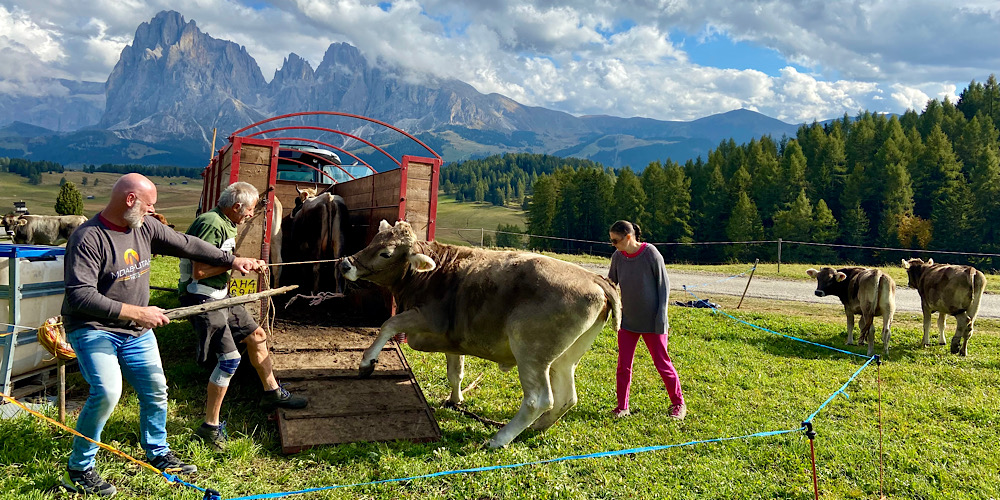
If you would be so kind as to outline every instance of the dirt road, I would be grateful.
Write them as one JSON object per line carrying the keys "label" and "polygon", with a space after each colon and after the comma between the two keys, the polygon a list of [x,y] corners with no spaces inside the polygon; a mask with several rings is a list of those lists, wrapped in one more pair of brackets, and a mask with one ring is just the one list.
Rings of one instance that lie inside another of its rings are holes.
{"label": "dirt road", "polygon": [[[683,291],[684,284],[700,298],[711,300],[712,296],[717,294],[741,296],[748,280],[744,277],[720,281],[727,277],[719,274],[686,272],[671,270],[667,267],[671,285],[671,301],[682,301],[695,300],[692,296]],[[754,277],[747,292],[748,297],[778,300],[784,300],[838,305],[840,301],[835,297],[817,297],[814,293],[816,282]],[[921,313],[920,300],[916,290],[897,284],[896,297],[896,311]],[[1000,318],[1000,296],[984,294],[978,317]],[[585,263],[584,267],[596,273],[607,276],[608,266]]]}

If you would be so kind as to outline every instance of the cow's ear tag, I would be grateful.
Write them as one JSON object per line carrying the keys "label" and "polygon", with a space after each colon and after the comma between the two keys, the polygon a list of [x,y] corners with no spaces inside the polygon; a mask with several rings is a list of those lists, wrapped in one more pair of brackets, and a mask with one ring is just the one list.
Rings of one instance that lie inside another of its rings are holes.
{"label": "cow's ear tag", "polygon": [[811,277],[815,277],[818,272],[816,269],[811,268],[806,271],[806,274]]}
{"label": "cow's ear tag", "polygon": [[837,282],[841,282],[845,280],[847,277],[845,273],[839,272],[837,273],[836,274],[836,280]]}
{"label": "cow's ear tag", "polygon": [[436,264],[433,259],[432,259],[426,255],[417,253],[410,256],[409,260],[414,270],[418,272],[428,272],[433,270],[436,268]]}
{"label": "cow's ear tag", "polygon": [[379,229],[379,233],[383,232],[388,231],[392,229],[392,226],[384,219],[380,222]]}

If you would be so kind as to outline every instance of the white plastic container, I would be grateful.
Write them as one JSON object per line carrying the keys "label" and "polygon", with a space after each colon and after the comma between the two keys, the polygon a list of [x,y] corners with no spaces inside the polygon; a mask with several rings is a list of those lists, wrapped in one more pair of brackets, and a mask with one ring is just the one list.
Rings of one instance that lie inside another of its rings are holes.
{"label": "white plastic container", "polygon": [[[18,304],[20,318],[16,323],[20,326],[36,328],[49,318],[60,314],[64,293],[27,298],[21,298]],[[30,261],[21,257],[17,262],[17,269],[22,289],[24,285],[40,283],[63,282],[63,255],[51,260],[42,260]],[[37,342],[14,346],[14,355],[11,373],[12,378],[56,363],[54,357]],[[9,257],[0,257],[0,288],[9,286],[10,261]],[[0,299],[0,323],[14,323],[10,318],[9,299]],[[5,331],[10,327],[0,324],[0,331]],[[15,326],[15,331],[19,333],[26,330]],[[3,357],[8,354],[3,352]]]}

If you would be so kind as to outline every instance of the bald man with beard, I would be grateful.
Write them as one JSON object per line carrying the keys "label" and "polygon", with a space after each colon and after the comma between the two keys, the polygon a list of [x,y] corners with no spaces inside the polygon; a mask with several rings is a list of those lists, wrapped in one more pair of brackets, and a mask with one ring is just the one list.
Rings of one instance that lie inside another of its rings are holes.
{"label": "bald man with beard", "polygon": [[[123,176],[114,184],[109,202],[101,212],[80,226],[72,235],[66,247],[64,278],[66,289],[62,312],[67,338],[76,352],[81,373],[90,386],[89,396],[77,420],[77,431],[95,441],[100,441],[102,432],[122,393],[123,379],[133,387],[139,399],[139,441],[150,464],[162,471],[173,474],[188,474],[198,471],[196,466],[182,462],[170,449],[166,438],[167,386],[153,329],[169,322],[163,309],[149,305],[149,271],[153,253],[177,256],[216,266],[223,266],[245,273],[262,269],[262,260],[237,257],[197,238],[176,232],[152,217],[157,199],[157,188],[148,178],[132,172]],[[62,486],[72,492],[111,497],[118,490],[95,471],[98,446],[77,436],[74,440]]]}

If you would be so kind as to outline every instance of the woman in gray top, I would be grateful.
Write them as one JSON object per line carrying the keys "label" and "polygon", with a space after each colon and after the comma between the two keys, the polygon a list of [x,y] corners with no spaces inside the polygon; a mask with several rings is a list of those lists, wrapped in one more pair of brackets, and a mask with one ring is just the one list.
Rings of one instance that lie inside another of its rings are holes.
{"label": "woman in gray top", "polygon": [[669,409],[670,418],[681,420],[685,417],[687,411],[678,375],[667,352],[669,324],[667,314],[669,282],[662,256],[654,246],[638,242],[642,232],[638,225],[624,220],[618,220],[609,230],[610,241],[617,251],[613,254],[608,278],[620,286],[623,310],[621,328],[618,332],[619,353],[616,380],[618,406],[614,411],[616,418],[629,415],[629,395],[634,354],[639,340],[643,340],[664,383],[672,403]]}

